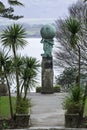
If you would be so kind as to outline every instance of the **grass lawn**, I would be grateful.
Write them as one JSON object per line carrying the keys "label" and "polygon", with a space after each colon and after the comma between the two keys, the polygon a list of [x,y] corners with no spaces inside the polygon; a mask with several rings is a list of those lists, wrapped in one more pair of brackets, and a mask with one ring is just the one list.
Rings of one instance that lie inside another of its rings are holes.
{"label": "grass lawn", "polygon": [[[4,96],[0,97],[0,117],[2,117],[6,118],[10,117],[10,112],[9,101],[9,97],[7,96]],[[13,110],[15,113],[15,108],[16,98],[14,97],[12,97]]]}

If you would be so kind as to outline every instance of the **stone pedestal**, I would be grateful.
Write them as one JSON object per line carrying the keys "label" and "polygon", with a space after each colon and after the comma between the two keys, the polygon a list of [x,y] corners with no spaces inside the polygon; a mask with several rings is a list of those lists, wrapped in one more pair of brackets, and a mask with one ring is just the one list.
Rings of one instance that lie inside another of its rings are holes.
{"label": "stone pedestal", "polygon": [[53,61],[52,57],[42,57],[42,88],[41,93],[46,94],[52,94],[53,92]]}

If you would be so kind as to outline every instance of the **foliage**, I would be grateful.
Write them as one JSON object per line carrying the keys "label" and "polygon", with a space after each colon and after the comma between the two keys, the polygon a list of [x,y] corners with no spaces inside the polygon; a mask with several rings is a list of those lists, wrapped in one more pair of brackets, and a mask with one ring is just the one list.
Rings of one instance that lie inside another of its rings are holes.
{"label": "foliage", "polygon": [[26,37],[26,32],[22,25],[18,24],[12,24],[14,25],[6,26],[8,27],[4,29],[1,35],[1,37],[2,43],[4,47],[8,47],[13,50],[15,46],[15,49],[19,49],[17,48],[22,47],[23,48],[26,44],[27,43],[26,40],[23,39]]}
{"label": "foliage", "polygon": [[23,17],[24,16],[14,15],[14,8],[12,7],[17,6],[23,6],[23,4],[17,0],[7,0],[9,7],[6,7],[3,1],[2,3],[0,0],[0,17],[8,18],[11,19],[16,20]]}
{"label": "foliage", "polygon": [[29,57],[25,56],[27,57],[22,57],[22,59],[21,59],[23,64],[22,69],[20,75],[21,83],[21,87],[22,85],[21,92],[24,88],[24,92],[25,91],[29,89],[33,89],[31,88],[35,85],[33,84],[36,83],[36,79],[38,71],[38,69],[40,66],[39,61],[36,60],[38,59],[31,57]]}
{"label": "foliage", "polygon": [[26,32],[22,25],[18,24],[14,24],[10,26],[9,26],[4,30],[3,31],[1,35],[2,45],[5,47],[9,47],[7,48],[12,49],[13,55],[13,59],[15,63],[14,65],[15,69],[16,84],[17,88],[17,104],[18,104],[20,96],[20,88],[19,79],[18,66],[16,65],[18,65],[16,61],[17,57],[17,50],[20,46],[21,47],[25,46],[27,42],[26,43],[26,39],[25,41],[24,39],[26,35]]}
{"label": "foliage", "polygon": [[[26,32],[22,25],[18,24],[14,24],[10,26],[9,26],[5,29],[3,31],[1,36],[2,44],[4,48],[9,48],[9,51],[13,50],[12,51],[13,53],[12,54],[11,61],[12,59],[12,64],[8,64],[11,66],[12,70],[13,71],[11,71],[14,76],[14,80],[16,83],[17,95],[16,108],[16,112],[19,113],[19,110],[20,106],[24,104],[24,100],[26,102],[25,106],[27,105],[26,101],[27,99],[26,100],[28,90],[34,86],[36,82],[36,78],[38,71],[38,67],[40,66],[39,63],[36,58],[29,57],[25,56],[27,57],[22,57],[17,55],[17,50],[21,47],[23,48],[26,44],[27,43],[25,39],[24,39],[26,36]],[[7,81],[9,87],[10,89],[9,79],[7,78],[7,72],[5,71],[6,73],[5,73]],[[23,99],[24,99],[22,102],[22,93],[24,89],[24,95]],[[25,109],[24,107],[23,109]]]}
{"label": "foliage", "polygon": [[78,33],[81,29],[81,24],[77,19],[73,18],[69,17],[71,18],[69,18],[65,20],[65,24],[67,31],[71,32],[70,33],[70,37],[67,36],[68,39],[69,37],[69,43],[73,49],[74,48],[77,46],[79,38],[78,34],[77,36]]}
{"label": "foliage", "polygon": [[56,93],[61,91],[61,85],[55,85],[53,88],[54,92]]}
{"label": "foliage", "polygon": [[[67,19],[60,19],[56,21],[56,28],[57,32],[56,36],[58,43],[56,46],[55,53],[55,66],[57,70],[59,66],[60,67],[66,68],[67,67],[78,68],[78,66],[79,54],[77,50],[79,50],[77,46],[75,49],[72,49],[72,47],[70,43],[74,38],[73,39],[74,35],[68,30],[70,30],[69,27],[67,29],[66,23]],[[81,60],[80,59],[81,64],[80,62],[81,72],[83,72],[83,70],[86,74],[87,70],[86,68],[87,64],[86,50],[87,48],[87,36],[86,38],[87,32],[87,26],[86,17],[87,13],[86,15],[87,9],[87,3],[84,3],[80,1],[79,0],[76,4],[72,4],[69,8],[69,17],[68,21],[70,22],[69,25],[72,25],[70,21],[71,19],[76,20],[77,20],[78,26],[76,33],[77,31],[78,31],[75,36],[77,40],[77,41],[79,44],[80,49],[80,53],[81,55],[80,54]],[[79,21],[82,24],[80,25],[79,26]],[[79,32],[78,29],[79,27],[80,31]],[[62,44],[59,44],[60,43]]]}
{"label": "foliage", "polygon": [[30,103],[29,99],[24,99],[21,97],[18,105],[17,106],[17,114],[28,114],[29,112]]}
{"label": "foliage", "polygon": [[[10,58],[10,56],[8,56],[8,52],[3,51],[5,50],[0,50],[0,73],[1,81],[3,78],[4,81],[4,78],[6,79],[7,87],[8,87],[9,101],[10,108],[11,118],[13,118],[13,115],[12,102],[10,88],[10,81],[9,83],[8,78],[11,79],[10,77],[12,73],[12,71],[10,70],[12,70],[11,66],[12,62]],[[2,80],[2,84],[5,82],[3,81]]]}
{"label": "foliage", "polygon": [[86,116],[87,118],[87,99],[86,97],[86,101],[84,109],[84,116]]}
{"label": "foliage", "polygon": [[67,91],[71,88],[72,84],[74,84],[76,82],[77,70],[74,68],[68,67],[70,68],[66,68],[62,73],[63,74],[59,74],[61,75],[55,77],[56,81],[56,85],[57,84],[61,85],[61,87],[63,91]]}
{"label": "foliage", "polygon": [[[56,94],[57,93],[61,91],[61,86],[60,85],[57,85],[53,86],[53,90]],[[36,93],[41,93],[41,91],[42,87],[36,87]]]}
{"label": "foliage", "polygon": [[80,114],[82,106],[82,100],[83,96],[81,88],[77,86],[73,86],[69,94],[66,98],[64,102],[63,101],[63,106],[65,110],[66,108],[66,112],[69,113],[79,113]]}
{"label": "foliage", "polygon": [[41,93],[41,87],[36,87],[36,93]]}

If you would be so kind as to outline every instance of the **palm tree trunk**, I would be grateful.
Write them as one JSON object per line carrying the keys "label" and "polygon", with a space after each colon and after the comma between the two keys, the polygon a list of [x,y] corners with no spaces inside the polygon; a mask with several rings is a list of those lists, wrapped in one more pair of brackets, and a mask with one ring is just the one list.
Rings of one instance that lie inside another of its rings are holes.
{"label": "palm tree trunk", "polygon": [[79,56],[79,60],[78,65],[79,65],[78,76],[79,76],[78,79],[79,83],[78,81],[79,88],[80,86],[80,71],[81,69],[80,64],[81,56],[80,51],[80,47],[78,46],[79,51],[78,49]]}
{"label": "palm tree trunk", "polygon": [[80,64],[81,58],[80,47],[81,46],[77,45],[78,49],[78,75],[76,81],[77,86],[81,87],[80,86],[80,71],[81,69]]}
{"label": "palm tree trunk", "polygon": [[9,97],[10,109],[11,118],[13,119],[13,113],[12,102],[11,95],[9,82],[7,76],[5,72],[5,76],[8,88],[9,93]]}
{"label": "palm tree trunk", "polygon": [[[17,107],[19,103],[20,99],[20,94],[19,87],[20,89],[19,79],[18,72],[17,63],[15,62],[15,67],[16,77],[16,81],[17,85],[16,83],[17,87],[16,85],[17,89],[17,94],[16,107],[16,113],[17,111]],[[16,55],[15,46],[13,45],[12,47],[14,55],[14,61],[17,61],[16,60]],[[15,44],[15,41],[14,42]]]}
{"label": "palm tree trunk", "polygon": [[24,99],[26,99],[28,87],[29,81],[27,81],[27,84],[25,88],[24,95]]}
{"label": "palm tree trunk", "polygon": [[26,87],[24,94],[24,99],[26,99],[27,93],[28,88]]}
{"label": "palm tree trunk", "polygon": [[21,87],[21,92],[20,92],[22,95],[22,91],[26,81],[24,81]]}

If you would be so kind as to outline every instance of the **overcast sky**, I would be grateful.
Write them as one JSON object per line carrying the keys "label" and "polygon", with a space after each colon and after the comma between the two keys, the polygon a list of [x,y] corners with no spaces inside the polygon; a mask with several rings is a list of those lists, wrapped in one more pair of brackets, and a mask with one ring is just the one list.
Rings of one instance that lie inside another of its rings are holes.
{"label": "overcast sky", "polygon": [[[46,22],[49,21],[54,22],[51,20],[55,20],[61,17],[62,18],[66,17],[68,14],[68,6],[69,8],[72,4],[77,2],[79,0],[18,0],[24,4],[24,7],[16,7],[15,12],[16,16],[17,15],[19,14],[24,16],[24,18],[19,20],[20,21],[24,22],[23,21],[27,22],[26,21],[33,24],[34,23],[38,23],[38,20],[42,22],[39,23],[42,23],[44,18],[46,20],[48,20],[44,22]],[[0,0],[1,1],[5,4],[7,5],[7,0]],[[0,21],[3,25],[4,23],[4,19],[2,20],[1,18]],[[8,22],[8,19],[7,20]]]}
{"label": "overcast sky", "polygon": [[24,3],[25,7],[23,8],[24,7],[18,8],[16,9],[16,13],[20,12],[19,13],[24,15],[25,18],[39,19],[42,18],[40,19],[45,18],[50,18],[50,19],[62,17],[66,15],[68,11],[68,7],[73,3],[76,3],[77,0],[19,0],[22,1]]}

